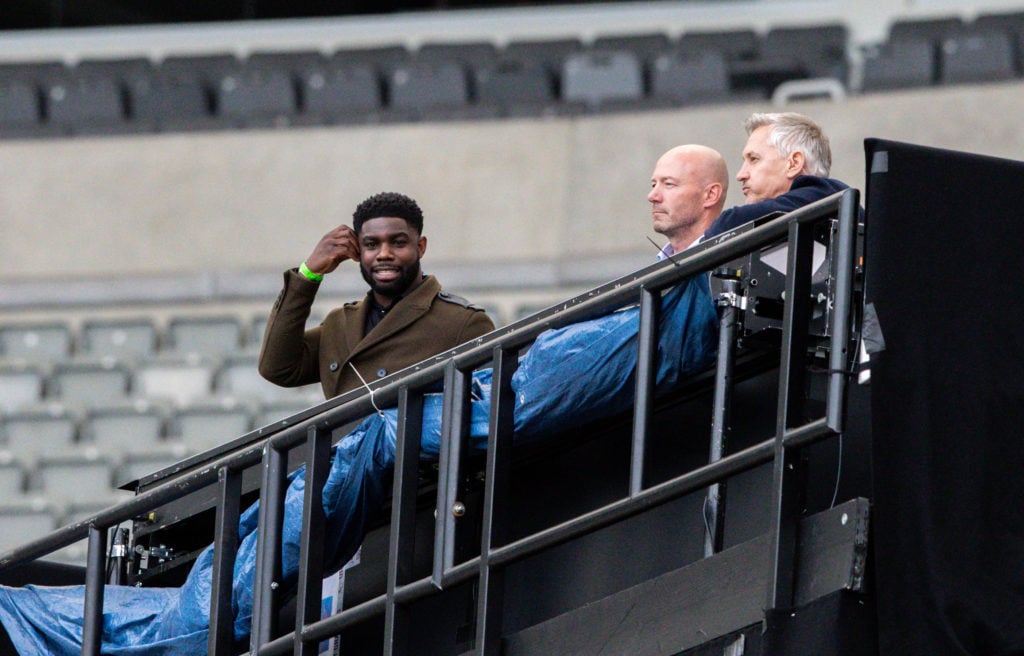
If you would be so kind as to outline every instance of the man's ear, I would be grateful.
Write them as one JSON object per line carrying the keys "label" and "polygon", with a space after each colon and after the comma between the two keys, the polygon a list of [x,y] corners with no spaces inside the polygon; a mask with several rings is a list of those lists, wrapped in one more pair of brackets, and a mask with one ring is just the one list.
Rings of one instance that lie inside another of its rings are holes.
{"label": "man's ear", "polygon": [[716,182],[706,186],[704,192],[705,196],[704,207],[711,207],[715,206],[723,195],[723,184]]}
{"label": "man's ear", "polygon": [[420,236],[417,243],[418,253],[419,251],[419,257],[422,257],[425,253],[427,246],[427,238],[424,236]]}
{"label": "man's ear", "polygon": [[789,157],[787,161],[786,176],[791,180],[804,173],[805,157],[801,151],[794,151]]}

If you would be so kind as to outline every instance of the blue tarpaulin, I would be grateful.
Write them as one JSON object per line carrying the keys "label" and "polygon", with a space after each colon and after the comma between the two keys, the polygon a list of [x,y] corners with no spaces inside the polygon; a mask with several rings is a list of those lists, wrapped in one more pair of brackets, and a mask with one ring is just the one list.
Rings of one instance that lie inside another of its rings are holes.
{"label": "blue tarpaulin", "polygon": [[[623,412],[633,405],[639,308],[632,307],[542,333],[522,358],[511,385],[515,394],[515,440],[546,439],[574,426]],[[114,656],[194,656],[205,652],[208,634],[213,546],[200,553],[185,583],[179,588],[105,587],[102,653]],[[322,495],[328,529],[324,538],[327,571],[338,570],[359,547],[369,521],[378,513],[389,490],[395,451],[397,411],[390,408],[366,419],[334,447],[331,470]],[[0,587],[0,619],[21,655],[74,656],[81,653],[84,586],[52,587],[27,586],[20,588]],[[676,285],[662,296],[656,392],[667,392],[688,374],[706,367],[715,355],[717,323],[706,276],[700,275]],[[243,513],[239,525],[240,545],[233,578],[234,635],[243,641],[251,629],[258,509],[256,503]],[[285,586],[294,586],[298,567],[305,470],[292,472],[286,494],[282,545],[282,576]],[[470,436],[473,447],[486,449],[490,404],[491,369],[474,372]],[[442,395],[430,393],[425,397],[421,457],[435,459],[439,453]]]}

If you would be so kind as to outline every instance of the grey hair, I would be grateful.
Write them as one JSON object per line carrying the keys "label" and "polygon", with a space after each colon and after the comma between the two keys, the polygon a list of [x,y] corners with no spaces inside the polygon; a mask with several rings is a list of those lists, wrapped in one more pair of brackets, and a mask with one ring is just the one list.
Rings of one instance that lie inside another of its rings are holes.
{"label": "grey hair", "polygon": [[744,121],[744,127],[748,135],[758,128],[765,126],[771,127],[768,143],[775,148],[781,157],[788,157],[795,152],[803,153],[807,172],[818,177],[828,177],[831,166],[831,152],[829,140],[820,126],[808,117],[798,113],[785,112],[783,113],[754,113]]}

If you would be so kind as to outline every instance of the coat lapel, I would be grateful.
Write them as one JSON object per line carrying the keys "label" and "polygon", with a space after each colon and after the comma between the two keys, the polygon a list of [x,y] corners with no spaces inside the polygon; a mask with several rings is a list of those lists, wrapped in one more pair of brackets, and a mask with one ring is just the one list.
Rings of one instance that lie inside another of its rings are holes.
{"label": "coat lapel", "polygon": [[[368,310],[369,303],[367,299],[358,305],[355,324],[355,345],[350,348],[349,359],[385,340],[417,320],[429,310],[432,301],[440,289],[440,285],[433,276],[427,276],[423,282],[391,311],[387,313],[378,325],[366,336],[362,338],[362,332]],[[349,336],[353,334],[352,322],[348,323],[346,341],[352,346]]]}

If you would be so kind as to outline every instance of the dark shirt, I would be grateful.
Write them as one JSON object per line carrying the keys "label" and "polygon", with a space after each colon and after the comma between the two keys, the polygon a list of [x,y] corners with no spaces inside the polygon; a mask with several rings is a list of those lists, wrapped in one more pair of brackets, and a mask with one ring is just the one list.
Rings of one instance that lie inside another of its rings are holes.
{"label": "dark shirt", "polygon": [[740,205],[723,211],[704,234],[703,239],[706,240],[753,220],[775,212],[789,212],[846,189],[848,185],[838,180],[807,175],[795,177],[789,191],[777,197],[744,205]]}
{"label": "dark shirt", "polygon": [[386,314],[392,309],[408,294],[419,286],[426,277],[421,275],[421,278],[408,288],[404,293],[397,296],[392,300],[391,304],[385,307],[378,303],[372,291],[367,294],[368,308],[364,332],[364,336],[368,334],[375,326],[379,324]]}

